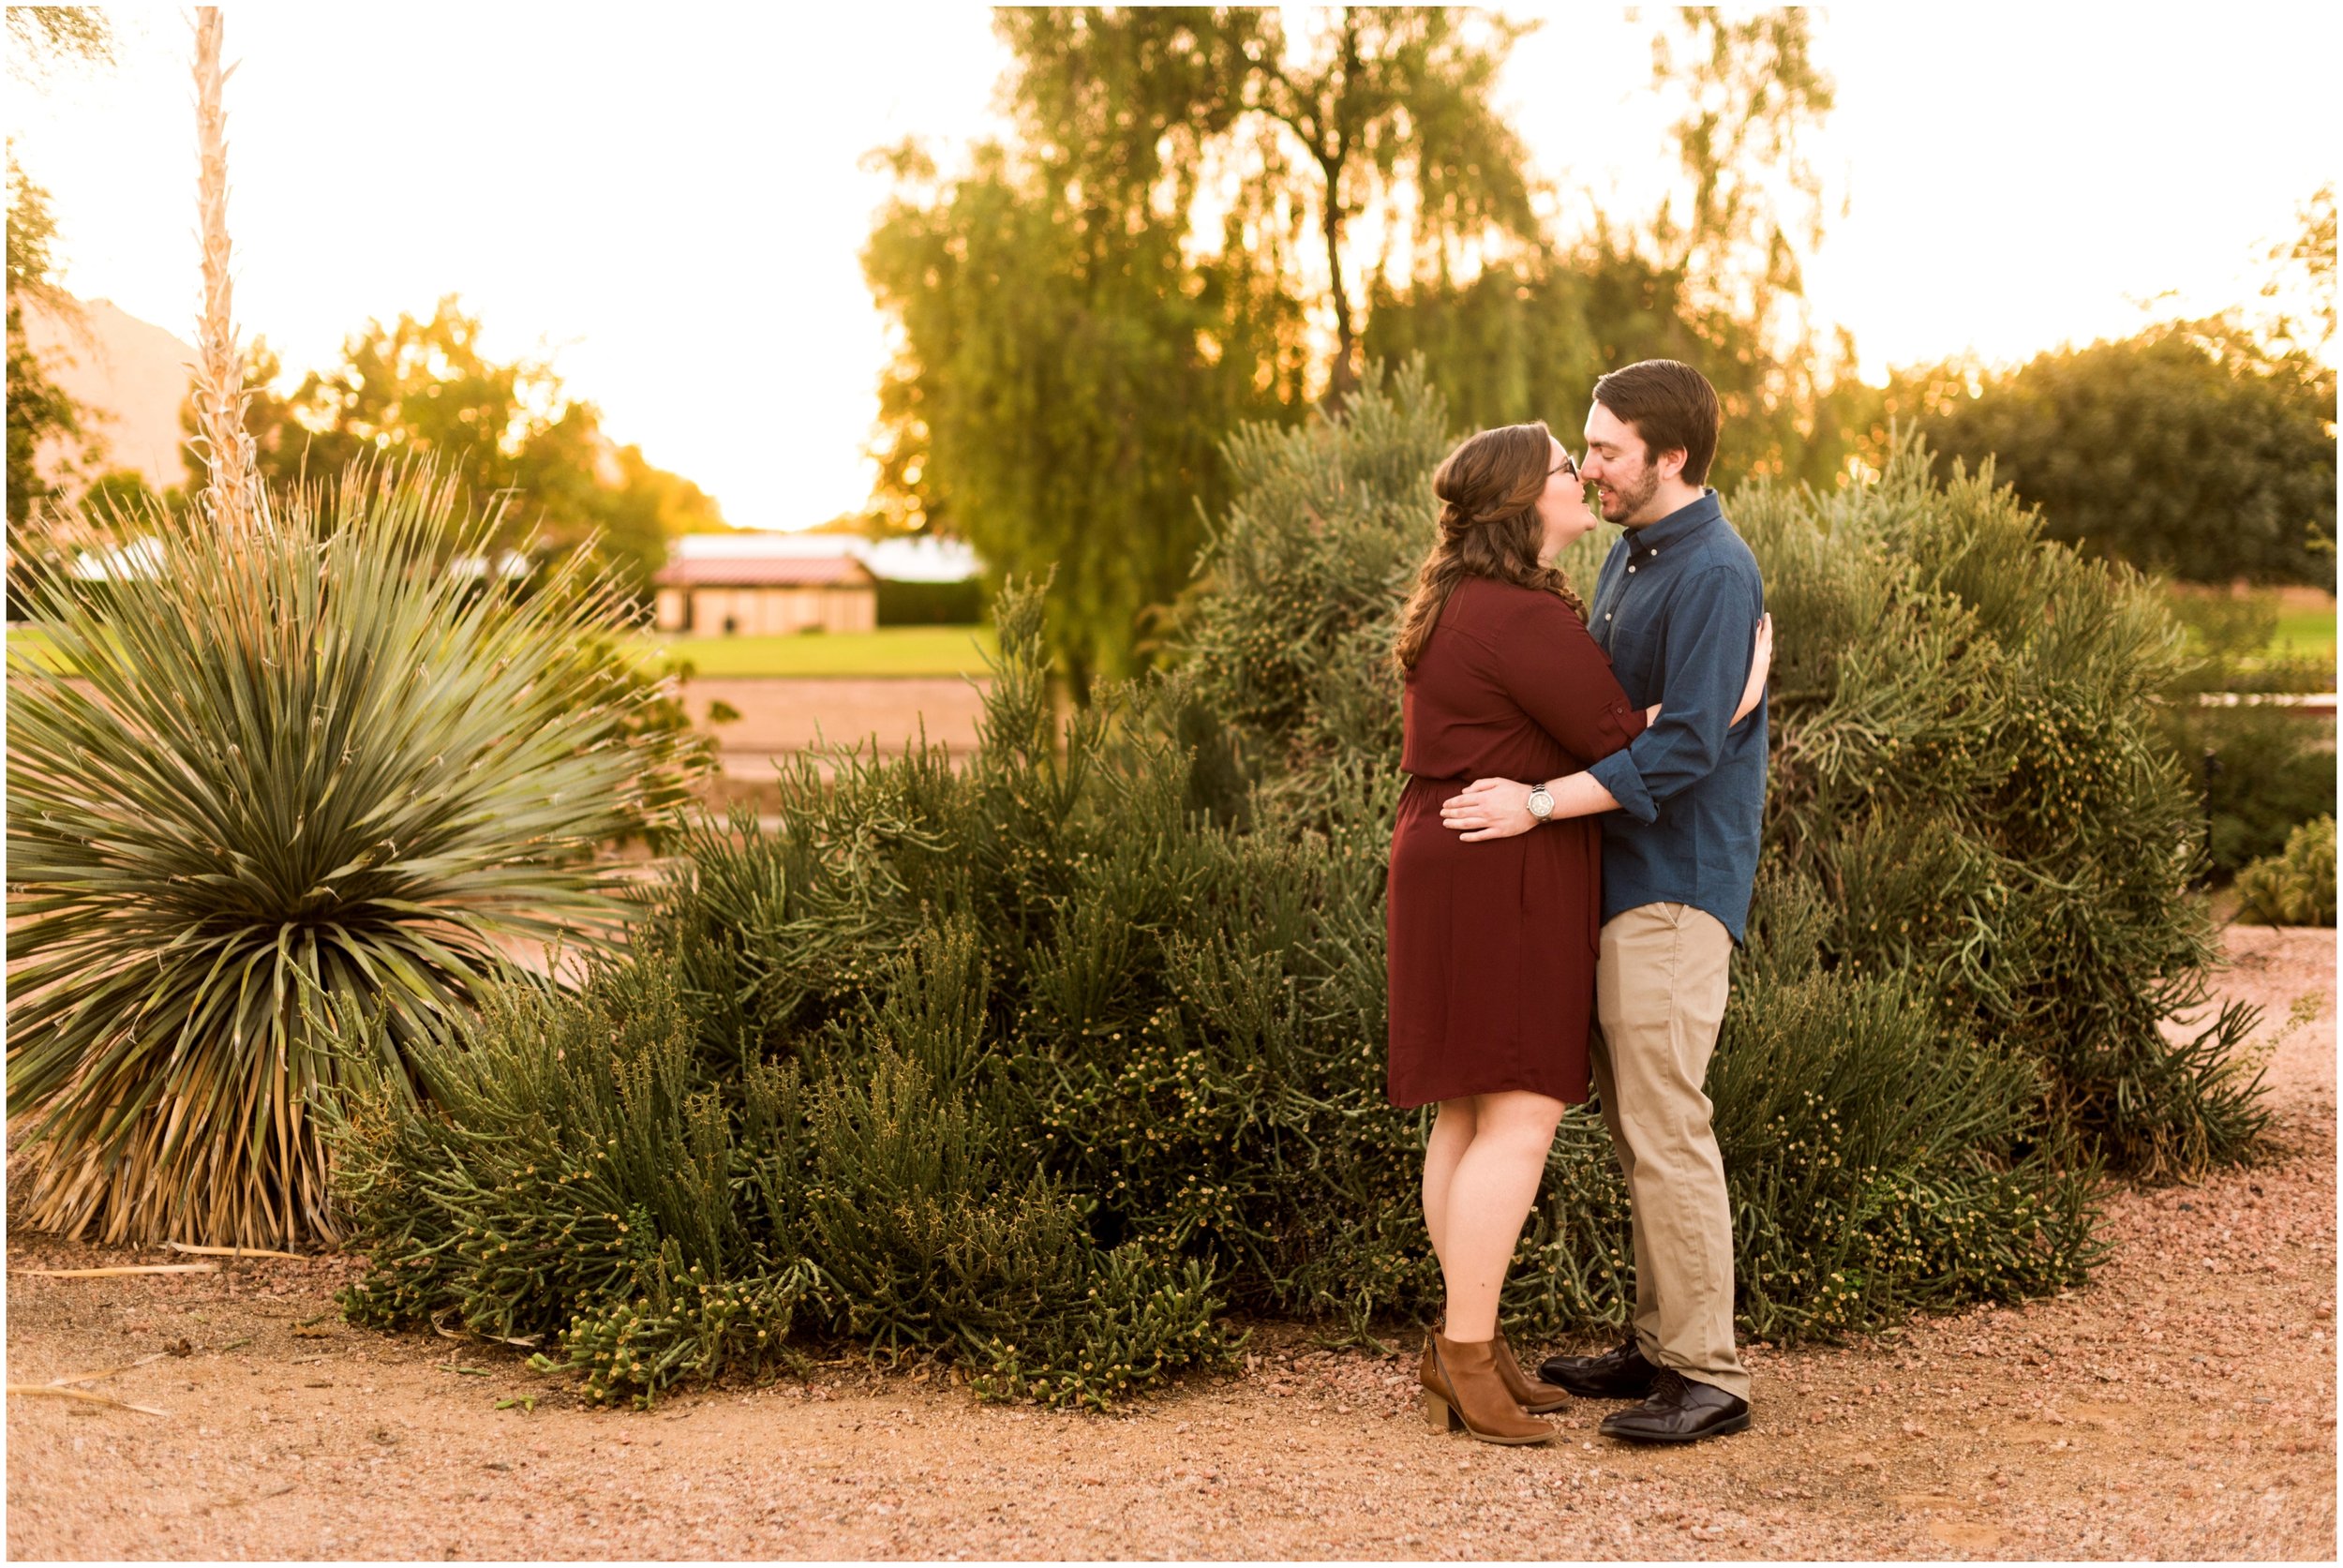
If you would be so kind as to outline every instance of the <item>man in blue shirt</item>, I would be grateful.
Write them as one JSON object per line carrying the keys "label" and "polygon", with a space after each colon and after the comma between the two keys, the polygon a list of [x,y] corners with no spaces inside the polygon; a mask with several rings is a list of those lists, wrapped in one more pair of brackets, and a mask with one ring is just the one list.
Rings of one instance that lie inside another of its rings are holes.
{"label": "man in blue shirt", "polygon": [[1629,745],[1580,773],[1533,788],[1512,781],[1480,780],[1443,808],[1448,824],[1479,838],[1525,831],[1543,821],[1604,813],[1604,898],[1589,1067],[1631,1198],[1636,1294],[1631,1332],[1619,1349],[1597,1357],[1549,1357],[1541,1376],[1582,1396],[1642,1399],[1601,1423],[1604,1434],[1639,1441],[1690,1441],[1747,1427],[1750,1383],[1734,1344],[1733,1241],[1725,1184],[1703,1083],[1726,1002],[1730,950],[1743,937],[1755,871],[1766,782],[1767,729],[1764,704],[1738,727],[1732,722],[1764,623],[1763,587],[1754,559],[1704,484],[1722,427],[1722,404],[1704,376],[1677,361],[1642,361],[1597,381],[1582,474],[1601,488],[1603,516],[1625,530],[1603,567],[1588,621],[1632,703],[1663,705],[1660,717]]}

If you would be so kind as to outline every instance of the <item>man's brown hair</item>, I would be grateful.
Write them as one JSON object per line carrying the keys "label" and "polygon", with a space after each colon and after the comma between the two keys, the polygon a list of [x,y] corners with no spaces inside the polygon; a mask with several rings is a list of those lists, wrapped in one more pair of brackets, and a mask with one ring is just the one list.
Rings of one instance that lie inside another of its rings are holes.
{"label": "man's brown hair", "polygon": [[1646,444],[1649,461],[1664,453],[1680,448],[1687,454],[1680,476],[1688,485],[1704,485],[1717,448],[1723,421],[1722,404],[1712,384],[1694,367],[1677,360],[1658,359],[1636,362],[1598,379],[1592,396],[1619,420],[1634,426]]}

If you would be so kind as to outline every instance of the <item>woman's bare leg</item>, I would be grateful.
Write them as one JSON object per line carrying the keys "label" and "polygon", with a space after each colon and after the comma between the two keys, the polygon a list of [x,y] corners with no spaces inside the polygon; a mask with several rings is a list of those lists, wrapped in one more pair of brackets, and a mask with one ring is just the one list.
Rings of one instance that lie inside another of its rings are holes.
{"label": "woman's bare leg", "polygon": [[1422,1193],[1426,1226],[1435,1254],[1445,1263],[1444,1239],[1451,1185],[1457,1164],[1473,1138],[1476,1125],[1474,1099],[1468,1098],[1439,1102],[1433,1127],[1426,1141]]}
{"label": "woman's bare leg", "polygon": [[1468,1343],[1489,1340],[1496,1334],[1499,1295],[1514,1251],[1541,1182],[1555,1131],[1565,1106],[1561,1101],[1524,1090],[1474,1097],[1472,1138],[1448,1177],[1444,1223],[1437,1235],[1447,1295],[1446,1338]]}

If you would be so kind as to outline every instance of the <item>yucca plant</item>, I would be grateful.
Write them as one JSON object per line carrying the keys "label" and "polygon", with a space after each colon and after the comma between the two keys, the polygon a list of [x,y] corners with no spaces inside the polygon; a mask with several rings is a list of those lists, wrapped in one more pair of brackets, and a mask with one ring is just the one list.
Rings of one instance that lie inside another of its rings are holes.
{"label": "yucca plant", "polygon": [[598,652],[625,609],[618,588],[581,556],[529,584],[462,579],[448,561],[480,548],[494,519],[459,520],[453,486],[405,473],[353,471],[335,485],[265,498],[246,527],[175,527],[164,516],[120,519],[152,539],[151,572],[94,595],[53,575],[20,585],[45,634],[46,651],[10,651],[8,1119],[30,1131],[23,1215],[36,1226],[110,1241],[170,1239],[284,1247],[335,1234],[311,1096],[352,1070],[322,1045],[322,1019],[365,1016],[389,1078],[414,1093],[407,1051],[472,999],[515,942],[590,941],[616,932],[626,912],[615,871],[593,857],[600,843],[634,829],[675,786],[673,738],[630,723],[658,691]]}

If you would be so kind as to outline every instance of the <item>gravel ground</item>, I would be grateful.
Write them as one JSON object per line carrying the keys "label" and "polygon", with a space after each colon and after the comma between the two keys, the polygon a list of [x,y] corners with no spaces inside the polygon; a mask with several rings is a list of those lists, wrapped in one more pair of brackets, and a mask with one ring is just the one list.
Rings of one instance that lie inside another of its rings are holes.
{"label": "gravel ground", "polygon": [[[1679,1451],[1630,1450],[1594,1437],[1600,1404],[1564,1411],[1568,1441],[1542,1450],[1496,1449],[1429,1432],[1415,1416],[1410,1356],[1323,1351],[1286,1325],[1262,1325],[1241,1375],[1196,1380],[1116,1418],[987,1407],[920,1371],[880,1377],[855,1364],[814,1366],[804,1381],[677,1396],[650,1413],[590,1411],[504,1352],[470,1342],[353,1331],[331,1315],[330,1292],[356,1266],[347,1260],[241,1263],[216,1275],[62,1280],[21,1271],[133,1261],[130,1255],[10,1236],[7,1336],[13,1384],[162,1356],[91,1386],[167,1415],[27,1396],[8,1400],[7,1542],[12,1558],[2135,1558],[2335,1559],[2336,1052],[2334,933],[2235,929],[2225,992],[2264,1003],[2280,1151],[2266,1164],[2188,1187],[2111,1194],[2112,1260],[2089,1288],[2024,1307],[1935,1319],[1843,1349],[1752,1350],[1757,1423],[1748,1434]],[[2286,1030],[2298,996],[2317,1014]]]}

